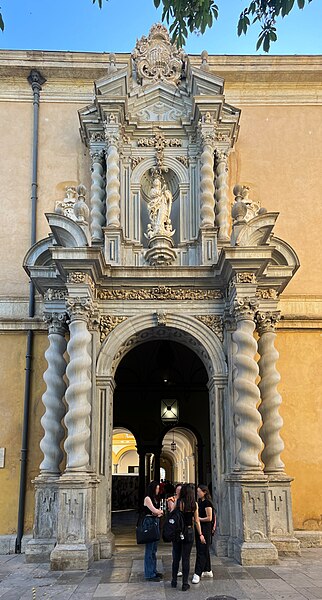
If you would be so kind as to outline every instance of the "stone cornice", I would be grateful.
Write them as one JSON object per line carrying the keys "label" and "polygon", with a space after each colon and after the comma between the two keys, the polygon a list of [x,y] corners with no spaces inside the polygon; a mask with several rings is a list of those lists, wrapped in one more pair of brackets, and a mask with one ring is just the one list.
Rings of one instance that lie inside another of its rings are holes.
{"label": "stone cornice", "polygon": [[[209,55],[208,62],[211,72],[224,78],[228,81],[241,83],[262,81],[278,83],[283,82],[288,83],[321,82],[322,70],[322,55],[284,56],[264,56],[246,55],[242,56],[214,55]],[[92,81],[106,75],[109,62],[109,53],[53,51],[24,50],[0,50],[0,77],[28,77],[31,68],[41,68],[43,75],[48,79],[79,79]],[[116,58],[116,64],[118,68],[128,65],[130,61],[130,53],[117,53]],[[201,65],[200,55],[189,55],[189,61],[195,68]]]}

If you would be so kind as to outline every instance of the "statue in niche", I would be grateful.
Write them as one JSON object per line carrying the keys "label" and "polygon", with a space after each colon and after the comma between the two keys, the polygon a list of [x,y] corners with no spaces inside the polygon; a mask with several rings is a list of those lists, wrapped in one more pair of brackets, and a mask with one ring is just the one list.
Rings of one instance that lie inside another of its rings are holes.
{"label": "statue in niche", "polygon": [[165,184],[163,186],[160,175],[154,174],[153,179],[148,207],[150,222],[147,228],[147,232],[145,236],[150,239],[156,236],[164,236],[169,237],[173,236],[175,232],[172,228],[172,225],[170,217],[172,205],[172,194]]}

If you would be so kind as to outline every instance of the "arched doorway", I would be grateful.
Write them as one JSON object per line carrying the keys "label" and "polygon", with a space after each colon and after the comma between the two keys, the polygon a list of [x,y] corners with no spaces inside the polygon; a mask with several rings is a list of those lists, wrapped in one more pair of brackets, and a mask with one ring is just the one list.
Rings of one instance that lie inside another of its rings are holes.
{"label": "arched doorway", "polygon": [[[227,379],[227,365],[222,344],[217,335],[199,320],[188,314],[156,312],[139,314],[126,318],[111,331],[104,341],[98,354],[96,371],[97,401],[93,415],[94,422],[96,413],[99,424],[97,458],[99,465],[100,485],[97,492],[97,531],[101,556],[110,557],[113,550],[114,540],[111,530],[112,445],[113,427],[128,428],[136,438],[139,457],[140,499],[145,492],[147,456],[150,452],[151,478],[160,469],[163,437],[174,426],[191,430],[196,437],[198,450],[198,481],[209,483],[207,473],[211,474],[212,489],[225,534],[218,534],[226,543],[229,526],[229,507],[225,477],[224,441],[226,434],[223,424],[223,407],[228,398]],[[175,390],[165,375],[160,382],[162,359],[157,369],[148,369],[147,365],[156,354],[146,351],[149,342],[154,342],[167,341],[176,343],[180,349],[175,362],[168,360],[168,366],[181,374],[184,382],[192,378],[188,386],[190,400],[183,394],[178,423],[161,424],[161,399],[177,399],[162,392]],[[200,410],[200,403],[193,384],[197,381],[191,374],[202,375],[203,410]],[[184,358],[184,350],[190,350],[190,359],[199,360],[199,369],[191,369],[191,363]],[[146,373],[151,384],[143,395],[141,384]],[[153,386],[160,394],[153,394],[154,402],[148,402]],[[203,435],[198,430],[198,422],[203,419]],[[148,439],[143,439],[142,432],[143,428]]]}
{"label": "arched doorway", "polygon": [[189,429],[181,427],[174,427],[167,432],[163,439],[160,463],[165,468],[165,478],[175,483],[181,482],[197,483],[198,477],[198,445],[196,435]]}
{"label": "arched doorway", "polygon": [[160,470],[161,466],[166,470],[168,479],[173,483],[177,481],[196,481],[195,465],[199,468],[198,479],[211,481],[210,465],[211,459],[209,417],[208,377],[207,372],[201,360],[194,351],[177,341],[166,339],[153,339],[133,348],[121,360],[116,370],[113,410],[113,422],[115,428],[123,427],[134,433],[138,455],[139,485],[139,506],[142,502],[147,483],[152,478],[160,481]]}
{"label": "arched doorway", "polygon": [[136,440],[132,433],[127,429],[123,428],[113,428],[112,447],[112,462],[113,466],[112,481],[112,511],[118,511],[136,509],[138,504],[138,487],[139,459],[136,448]]}

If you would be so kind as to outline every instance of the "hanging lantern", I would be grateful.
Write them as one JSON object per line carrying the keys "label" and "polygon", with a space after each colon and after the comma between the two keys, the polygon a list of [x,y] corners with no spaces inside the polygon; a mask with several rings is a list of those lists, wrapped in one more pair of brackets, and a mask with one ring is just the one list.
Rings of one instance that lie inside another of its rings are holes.
{"label": "hanging lantern", "polygon": [[174,439],[174,429],[173,431],[173,441],[171,443],[170,448],[172,452],[175,452],[176,450],[176,443]]}

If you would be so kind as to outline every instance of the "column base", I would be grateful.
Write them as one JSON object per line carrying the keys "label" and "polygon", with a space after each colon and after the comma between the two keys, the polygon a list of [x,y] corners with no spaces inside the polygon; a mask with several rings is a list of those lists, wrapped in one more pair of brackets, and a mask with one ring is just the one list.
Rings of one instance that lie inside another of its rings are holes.
{"label": "column base", "polygon": [[267,565],[277,564],[278,560],[278,551],[274,544],[269,541],[255,542],[246,542],[248,541],[241,542],[236,540],[233,547],[234,557],[242,566]]}
{"label": "column base", "polygon": [[51,553],[50,558],[50,567],[52,571],[81,570],[87,570],[94,560],[93,549],[92,543],[84,544],[81,543],[77,544],[58,544]]}
{"label": "column base", "polygon": [[25,559],[27,563],[45,563],[50,562],[50,557],[51,553],[55,547],[56,540],[50,539],[31,539],[26,546],[25,551]]}
{"label": "column base", "polygon": [[213,540],[212,546],[215,552],[216,556],[220,557],[224,557],[228,556],[228,546],[229,536],[227,535],[222,535],[215,533]]}
{"label": "column base", "polygon": [[105,535],[97,535],[97,547],[98,559],[108,559],[112,557],[115,547],[115,536],[111,532]]}
{"label": "column base", "polygon": [[270,539],[276,547],[280,554],[293,556],[300,555],[300,543],[294,535],[292,513],[291,490],[290,486],[292,479],[284,473],[273,473],[268,475],[268,505],[270,520]]}
{"label": "column base", "polygon": [[33,533],[33,537],[26,546],[25,553],[27,563],[38,563],[49,562],[50,555],[56,544],[57,540],[57,522],[58,500],[58,484],[59,476],[40,474],[33,482],[35,486],[35,512]]}

